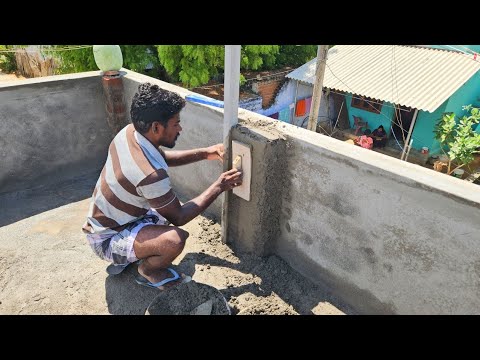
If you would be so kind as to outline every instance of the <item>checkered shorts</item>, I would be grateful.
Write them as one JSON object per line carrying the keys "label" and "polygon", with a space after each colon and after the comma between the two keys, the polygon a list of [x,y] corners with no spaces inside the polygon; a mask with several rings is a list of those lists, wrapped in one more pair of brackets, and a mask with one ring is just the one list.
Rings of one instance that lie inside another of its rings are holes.
{"label": "checkered shorts", "polygon": [[138,260],[135,254],[133,245],[138,232],[144,227],[150,225],[165,225],[168,223],[159,213],[152,209],[147,212],[145,216],[138,220],[129,224],[126,228],[114,235],[88,234],[86,236],[90,246],[97,256],[103,259],[111,262],[116,265],[122,265],[134,262]]}

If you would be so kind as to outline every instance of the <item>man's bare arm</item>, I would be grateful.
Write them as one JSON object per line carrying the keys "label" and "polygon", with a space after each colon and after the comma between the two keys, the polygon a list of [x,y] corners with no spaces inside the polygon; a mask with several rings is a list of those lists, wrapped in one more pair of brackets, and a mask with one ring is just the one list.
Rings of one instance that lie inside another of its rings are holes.
{"label": "man's bare arm", "polygon": [[202,148],[190,150],[166,151],[159,149],[166,161],[168,166],[177,166],[184,165],[192,163],[203,160],[219,160],[223,161],[223,156],[224,150],[223,144],[218,144],[206,148]]}
{"label": "man's bare arm", "polygon": [[182,205],[177,198],[165,207],[155,209],[171,223],[177,226],[181,226],[186,224],[197,216],[207,208],[222,192],[230,190],[237,186],[241,185],[242,179],[242,173],[236,169],[231,169],[221,175],[217,181],[216,181],[200,195],[193,199]]}

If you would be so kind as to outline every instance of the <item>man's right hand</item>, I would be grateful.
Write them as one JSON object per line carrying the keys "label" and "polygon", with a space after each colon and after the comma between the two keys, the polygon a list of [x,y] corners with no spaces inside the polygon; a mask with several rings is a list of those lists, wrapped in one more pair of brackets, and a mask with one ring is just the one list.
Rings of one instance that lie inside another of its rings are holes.
{"label": "man's right hand", "polygon": [[220,188],[222,192],[230,190],[242,184],[243,177],[243,173],[234,168],[223,173],[220,176],[216,182],[216,185]]}

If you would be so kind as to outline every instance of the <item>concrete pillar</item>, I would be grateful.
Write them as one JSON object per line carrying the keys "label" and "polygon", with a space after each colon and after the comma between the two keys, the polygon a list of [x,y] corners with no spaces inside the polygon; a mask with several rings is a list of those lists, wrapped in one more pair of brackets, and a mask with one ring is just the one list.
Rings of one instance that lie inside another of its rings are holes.
{"label": "concrete pillar", "polygon": [[112,131],[114,136],[124,127],[129,123],[126,113],[127,109],[124,98],[124,91],[122,75],[119,71],[106,71],[102,77],[102,82],[104,93],[106,113],[107,113],[107,122]]}
{"label": "concrete pillar", "polygon": [[250,201],[246,201],[232,193],[229,200],[228,227],[228,236],[229,242],[236,250],[253,253],[262,257],[273,253],[276,240],[280,234],[280,222],[282,197],[284,192],[288,192],[287,186],[288,182],[285,176],[287,174],[285,157],[286,153],[286,141],[273,131],[266,131],[256,128],[249,128],[239,125],[232,129],[232,139],[252,146],[251,192]]}

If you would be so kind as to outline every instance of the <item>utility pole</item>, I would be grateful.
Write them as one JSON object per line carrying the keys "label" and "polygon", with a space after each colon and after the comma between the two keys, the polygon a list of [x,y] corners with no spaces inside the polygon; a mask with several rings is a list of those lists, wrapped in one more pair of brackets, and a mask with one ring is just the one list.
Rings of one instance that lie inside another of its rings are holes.
{"label": "utility pole", "polygon": [[316,74],[315,72],[316,78],[313,91],[312,99],[312,103],[310,111],[307,129],[316,132],[318,117],[322,94],[323,81],[328,51],[328,45],[319,45],[317,53]]}

